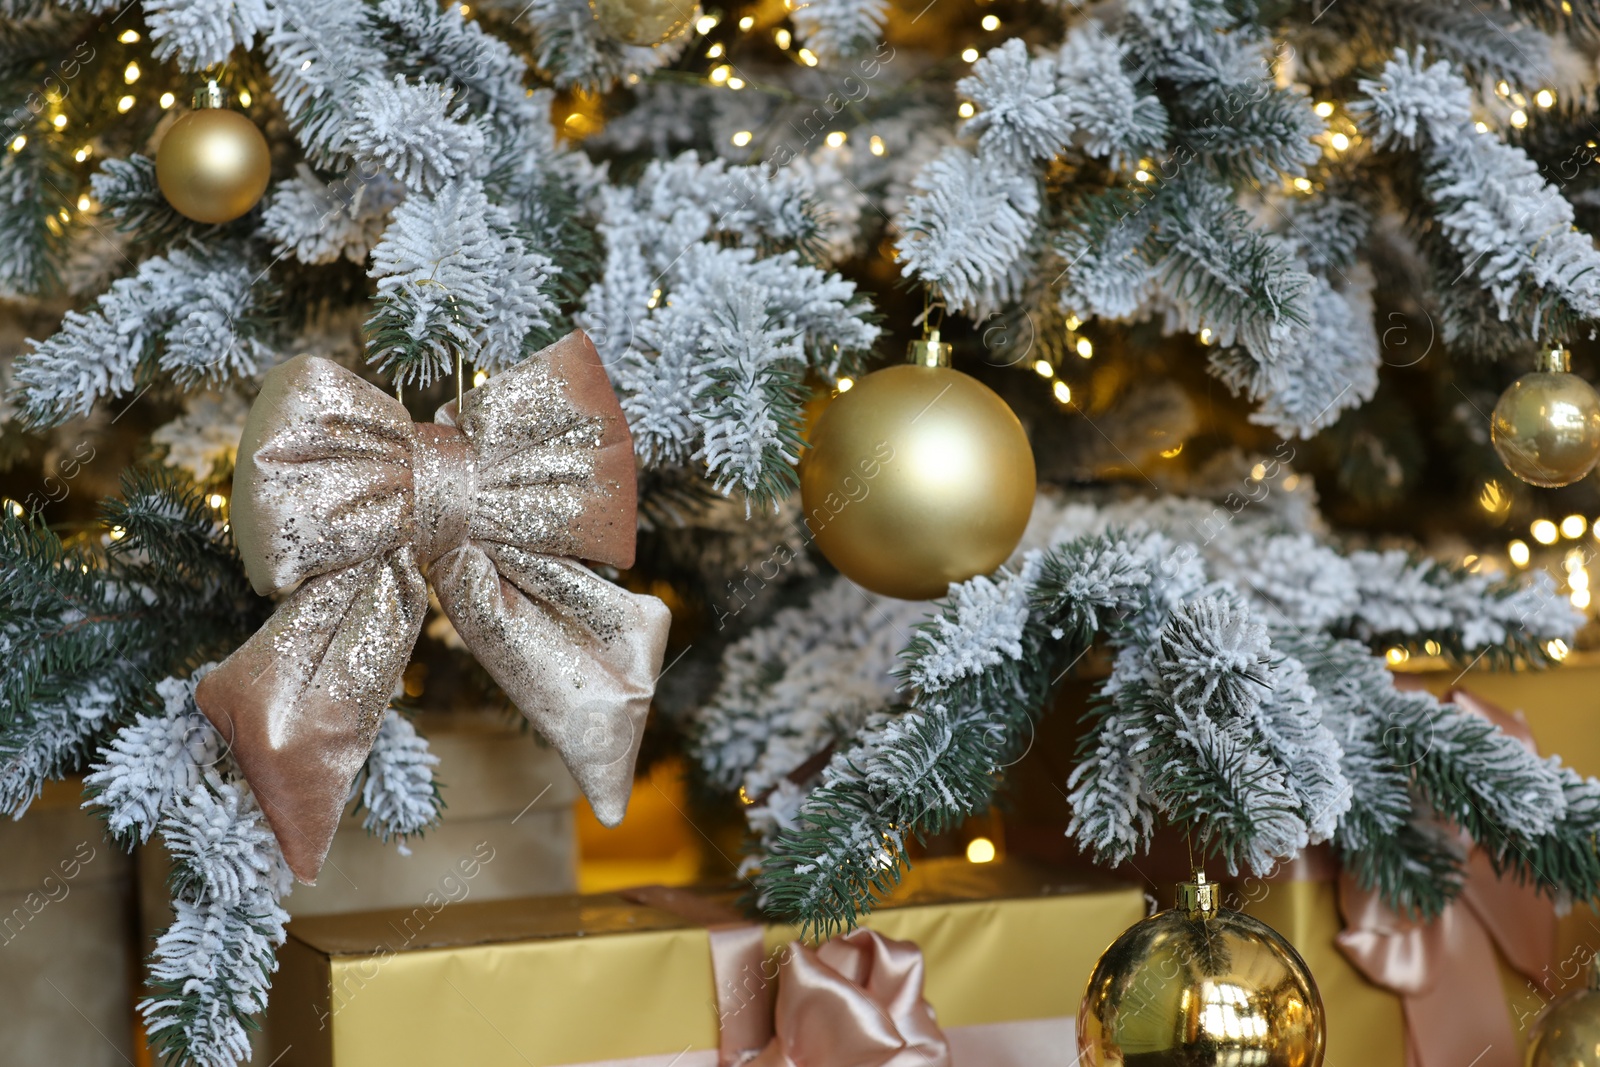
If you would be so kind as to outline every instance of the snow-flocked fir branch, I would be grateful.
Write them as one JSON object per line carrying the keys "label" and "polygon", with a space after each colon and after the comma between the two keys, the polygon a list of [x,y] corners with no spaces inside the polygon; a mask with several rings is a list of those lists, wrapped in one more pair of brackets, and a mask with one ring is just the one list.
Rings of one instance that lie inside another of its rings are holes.
{"label": "snow-flocked fir branch", "polygon": [[251,47],[257,32],[269,25],[268,0],[144,0],[143,9],[157,59],[175,59],[185,71],[198,71],[225,63],[236,47]]}
{"label": "snow-flocked fir branch", "polygon": [[353,788],[358,800],[357,810],[363,812],[363,827],[381,840],[400,839],[402,854],[406,851],[403,842],[408,837],[419,835],[438,822],[444,804],[432,774],[439,761],[408,719],[391,708],[387,712],[362,771]]}
{"label": "snow-flocked fir branch", "polygon": [[1374,135],[1381,143],[1420,150],[1430,169],[1426,187],[1439,228],[1464,261],[1464,272],[1489,291],[1502,322],[1514,316],[1536,335],[1557,336],[1574,320],[1600,318],[1600,253],[1589,236],[1574,229],[1572,207],[1557,188],[1546,181],[1526,153],[1474,128],[1471,91],[1459,74],[1444,61],[1429,62],[1420,48],[1416,53],[1397,52],[1377,78],[1362,80],[1363,102]]}
{"label": "snow-flocked fir branch", "polygon": [[195,658],[229,652],[261,619],[262,604],[250,593],[227,534],[196,489],[171,472],[135,470],[124,477],[122,498],[105,502],[104,527],[122,531],[101,553],[80,546],[65,547],[55,533],[7,508],[0,515],[0,703],[0,810],[20,816],[47,779],[68,775],[112,728],[131,717],[150,677],[162,677]]}
{"label": "snow-flocked fir branch", "polygon": [[472,364],[492,370],[512,366],[527,354],[531,331],[547,326],[556,306],[544,291],[555,268],[547,257],[526,247],[506,210],[489,202],[483,184],[470,178],[445,184],[434,196],[413,195],[394,210],[391,223],[373,253],[372,275],[378,280],[378,309],[368,324],[371,362],[400,382],[425,384],[454,372],[456,355],[464,355]]}
{"label": "snow-flocked fir branch", "polygon": [[794,6],[791,15],[798,41],[812,52],[822,66],[831,66],[851,57],[873,50],[881,40],[889,6],[887,0],[804,0]]}
{"label": "snow-flocked fir branch", "polygon": [[528,3],[515,2],[512,9],[532,27],[536,66],[549,74],[558,89],[574,88],[595,91],[608,89],[630,75],[643,75],[672,63],[683,53],[688,39],[686,35],[653,47],[625,44],[607,35],[601,28],[586,0],[532,0]]}
{"label": "snow-flocked fir branch", "polygon": [[[1335,551],[1265,515],[1238,516],[1204,502],[1167,499],[1098,509],[1079,506],[1035,517],[1055,549],[1024,553],[1014,571],[953,586],[948,604],[930,619],[919,604],[890,628],[915,627],[898,679],[889,674],[881,631],[874,654],[844,628],[852,588],[842,579],[806,608],[789,608],[727,651],[723,689],[696,717],[696,755],[721,785],[742,790],[763,850],[752,859],[765,906],[824,931],[850,922],[897,882],[910,836],[938,831],[989,804],[997,778],[1062,672],[1099,639],[1119,649],[1115,669],[1090,710],[1081,763],[1069,781],[1073,835],[1104,862],[1120,862],[1145,848],[1158,822],[1173,821],[1234,868],[1264,872],[1310,843],[1333,840],[1361,876],[1397,905],[1433,914],[1453,895],[1463,857],[1426,828],[1439,815],[1458,820],[1468,799],[1484,812],[1473,830],[1498,859],[1554,892],[1587,895],[1600,883],[1600,866],[1584,853],[1600,787],[1543,762],[1478,720],[1394,688],[1381,657],[1367,643],[1435,641],[1464,661],[1491,651],[1507,659],[1544,662],[1547,642],[1572,636],[1577,616],[1550,589],[1496,581],[1402,554]],[[1449,739],[1429,760],[1388,735],[1403,729]],[[1570,825],[1558,802],[1563,788],[1580,798]],[[838,692],[823,690],[830,677],[858,679]],[[1548,863],[1516,858],[1543,849]]]}
{"label": "snow-flocked fir branch", "polygon": [[852,283],[810,265],[800,257],[818,230],[805,178],[795,171],[705,163],[687,154],[669,162],[652,162],[635,186],[600,189],[596,209],[605,249],[601,278],[589,291],[577,320],[593,338],[620,394],[637,452],[648,466],[702,465],[722,492],[740,491],[753,506],[769,507],[798,484],[792,465],[798,458],[803,378],[808,369],[829,377],[849,372],[880,333]]}
{"label": "snow-flocked fir branch", "polygon": [[144,378],[159,369],[188,387],[218,381],[233,375],[253,375],[267,368],[273,354],[259,337],[259,305],[267,300],[267,283],[248,249],[231,244],[209,246],[196,243],[144,261],[133,275],[117,280],[89,312],[69,311],[59,332],[33,346],[16,364],[16,380],[24,418],[37,425],[51,425],[88,412],[98,400],[131,393]]}

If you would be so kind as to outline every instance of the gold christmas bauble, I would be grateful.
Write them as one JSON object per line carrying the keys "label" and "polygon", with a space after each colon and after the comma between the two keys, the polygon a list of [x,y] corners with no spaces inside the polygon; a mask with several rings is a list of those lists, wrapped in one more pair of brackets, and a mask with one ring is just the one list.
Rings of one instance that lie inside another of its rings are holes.
{"label": "gold christmas bauble", "polygon": [[1569,372],[1569,355],[1564,348],[1551,348],[1543,354],[1540,369],[1518,378],[1501,396],[1490,419],[1493,444],[1505,466],[1519,479],[1539,487],[1565,486],[1587,475],[1600,458],[1600,396],[1587,381]]}
{"label": "gold christmas bauble", "polygon": [[156,155],[156,177],[161,191],[174,210],[197,222],[212,224],[229,222],[249,212],[260,201],[270,178],[270,158],[267,142],[256,125],[240,113],[221,106],[205,106],[182,116],[168,129]]}
{"label": "gold christmas bauble", "polygon": [[1179,906],[1136,923],[1105,951],[1092,972],[1078,1015],[1080,1067],[1219,1067],[1248,1064],[1258,1067],[1319,1067],[1324,1056],[1325,1016],[1318,989],[1303,959],[1281,935],[1253,917],[1217,907],[1214,884],[1200,876],[1179,888]]}
{"label": "gold christmas bauble", "polygon": [[1568,992],[1551,1003],[1533,1024],[1525,1061],[1528,1067],[1600,1067],[1600,988],[1597,984],[1597,976],[1592,964],[1588,987]]}
{"label": "gold christmas bauble", "polygon": [[699,16],[699,7],[693,0],[590,0],[590,5],[603,31],[610,37],[622,43],[639,46],[657,46],[675,37]]}
{"label": "gold christmas bauble", "polygon": [[[893,366],[862,377],[828,406],[814,427],[800,473],[805,521],[821,552],[845,575],[873,592],[906,600],[943,596],[949,584],[992,571],[1006,560],[1021,538],[1035,500],[1035,468],[1030,445],[1016,417],[1002,399],[980,382],[947,366],[918,364]],[[947,363],[949,347],[934,338],[912,346],[932,363]]]}

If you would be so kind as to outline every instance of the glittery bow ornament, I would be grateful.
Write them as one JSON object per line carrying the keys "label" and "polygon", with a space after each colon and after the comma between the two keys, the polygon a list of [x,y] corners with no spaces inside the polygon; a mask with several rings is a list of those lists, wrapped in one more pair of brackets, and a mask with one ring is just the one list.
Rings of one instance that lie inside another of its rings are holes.
{"label": "glittery bow ornament", "polygon": [[627,567],[634,557],[636,486],[631,436],[594,347],[577,331],[468,393],[440,410],[434,423],[413,423],[400,402],[332,362],[304,355],[270,371],[243,430],[234,482],[232,525],[247,573],[258,593],[289,593],[266,624],[197,686],[196,702],[227,740],[272,826],[290,869],[303,882],[314,881],[424,619],[429,584],[464,642],[513,701],[558,750],[602,822],[614,826],[624,815],[643,726],[661,661],[670,615],[660,600],[627,592],[587,570],[576,558]]}

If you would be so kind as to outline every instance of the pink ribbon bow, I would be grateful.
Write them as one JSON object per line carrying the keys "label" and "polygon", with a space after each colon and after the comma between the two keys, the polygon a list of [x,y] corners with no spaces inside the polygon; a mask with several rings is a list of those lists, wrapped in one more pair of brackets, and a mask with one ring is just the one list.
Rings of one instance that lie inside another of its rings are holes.
{"label": "pink ribbon bow", "polygon": [[886,938],[874,931],[859,928],[814,948],[793,941],[781,966],[772,1039],[747,1067],[951,1067],[950,1047],[923,995],[923,957],[914,943]]}
{"label": "pink ribbon bow", "polygon": [[229,743],[297,879],[313,882],[426,615],[429,584],[467,647],[563,758],[604,824],[621,821],[671,617],[660,600],[627,592],[575,562],[580,558],[627,568],[634,557],[636,486],[631,436],[594,346],[576,331],[476,389],[438,411],[435,423],[413,423],[401,402],[330,361],[302,355],[271,370],[246,421],[234,478],[232,526],[247,573],[258,593],[288,594],[266,624],[196,687],[196,702]]}
{"label": "pink ribbon bow", "polygon": [[[1470,854],[1463,892],[1432,923],[1418,923],[1394,913],[1374,891],[1363,890],[1349,874],[1340,874],[1339,897],[1346,929],[1336,938],[1341,951],[1370,980],[1401,995],[1406,1020],[1408,1063],[1415,1067],[1520,1067],[1521,1061],[1499,978],[1496,947],[1517,970],[1537,980],[1553,954],[1555,935],[1554,906],[1533,887],[1497,875],[1481,849]],[[1449,694],[1457,708],[1485,717],[1534,751],[1533,739],[1524,722],[1460,689]]]}

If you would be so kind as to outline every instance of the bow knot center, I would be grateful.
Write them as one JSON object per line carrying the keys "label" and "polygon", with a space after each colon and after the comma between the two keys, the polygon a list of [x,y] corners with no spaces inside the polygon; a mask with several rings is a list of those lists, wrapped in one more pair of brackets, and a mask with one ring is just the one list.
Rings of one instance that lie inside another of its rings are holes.
{"label": "bow knot center", "polygon": [[467,539],[472,503],[477,495],[477,472],[475,456],[468,438],[458,428],[432,423],[418,423],[413,426],[413,487],[412,536],[419,563],[425,567]]}

